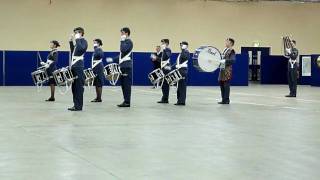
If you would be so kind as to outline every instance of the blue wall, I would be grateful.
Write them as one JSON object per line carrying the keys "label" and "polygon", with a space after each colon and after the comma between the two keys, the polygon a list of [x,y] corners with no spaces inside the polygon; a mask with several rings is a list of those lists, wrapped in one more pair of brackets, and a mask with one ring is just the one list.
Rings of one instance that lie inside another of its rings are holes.
{"label": "blue wall", "polygon": [[3,78],[3,51],[0,51],[0,86],[3,86],[4,85]]}
{"label": "blue wall", "polygon": [[320,56],[319,54],[317,55],[313,55],[311,56],[312,60],[312,71],[311,69],[312,76],[310,82],[311,85],[314,86],[320,86],[320,69],[317,65],[316,60],[317,62],[317,58]]}
{"label": "blue wall", "polygon": [[[33,84],[31,76],[31,72],[36,70],[40,63],[37,53],[37,51],[6,51],[5,56],[5,72],[5,85],[12,86],[28,86]],[[150,59],[150,52],[136,52],[132,54],[134,59],[133,70],[133,85],[151,85],[147,76],[151,72],[153,67],[152,63]],[[189,65],[189,73],[188,84],[196,86],[203,86],[218,85],[217,79],[218,77],[218,70],[213,73],[206,73],[197,71],[193,66],[190,58]],[[233,69],[233,76],[232,85],[237,85],[248,86],[248,55],[237,55],[237,59]],[[69,57],[70,53],[66,51],[59,51],[58,67],[66,67],[69,63]],[[86,68],[90,67],[92,52],[88,52],[85,56],[85,66]],[[44,62],[49,52],[47,51],[40,51],[41,58]],[[107,52],[104,57],[114,57],[119,54],[116,52]],[[172,58],[172,62],[176,61],[178,53],[173,53]],[[0,81],[2,85],[2,74],[0,72]],[[2,73],[2,63],[0,63],[0,68]],[[1,52],[0,62],[2,61],[2,56]]]}
{"label": "blue wall", "polygon": [[262,56],[261,59],[261,84],[287,84],[287,67],[288,59],[283,56]]}
{"label": "blue wall", "polygon": [[311,84],[311,80],[312,76],[302,76],[302,57],[307,56],[311,56],[309,55],[300,55],[299,60],[299,66],[300,64],[299,69],[299,84],[302,85],[309,85]]}
{"label": "blue wall", "polygon": [[37,58],[37,53],[34,51],[6,51],[5,54],[5,85],[11,86],[12,85],[22,85],[20,86],[26,85],[30,85],[33,83],[31,77],[31,71],[36,69],[37,67],[37,61],[36,56]]}

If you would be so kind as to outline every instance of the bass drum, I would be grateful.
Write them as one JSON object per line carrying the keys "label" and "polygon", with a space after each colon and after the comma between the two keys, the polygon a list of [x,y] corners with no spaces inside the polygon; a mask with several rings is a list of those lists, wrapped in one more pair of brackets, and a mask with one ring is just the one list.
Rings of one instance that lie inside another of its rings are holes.
{"label": "bass drum", "polygon": [[195,50],[195,51],[193,55],[193,66],[201,72],[214,72],[219,67],[220,63],[220,61],[222,58],[220,51],[216,48],[211,46],[202,46]]}

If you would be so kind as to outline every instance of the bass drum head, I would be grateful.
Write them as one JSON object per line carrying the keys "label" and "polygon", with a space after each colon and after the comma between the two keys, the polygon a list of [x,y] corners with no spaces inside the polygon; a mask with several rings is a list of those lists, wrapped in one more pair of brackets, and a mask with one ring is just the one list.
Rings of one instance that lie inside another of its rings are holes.
{"label": "bass drum head", "polygon": [[206,72],[214,72],[219,67],[221,58],[221,54],[219,50],[217,48],[210,46],[202,46],[195,51],[194,60],[194,65],[199,71]]}

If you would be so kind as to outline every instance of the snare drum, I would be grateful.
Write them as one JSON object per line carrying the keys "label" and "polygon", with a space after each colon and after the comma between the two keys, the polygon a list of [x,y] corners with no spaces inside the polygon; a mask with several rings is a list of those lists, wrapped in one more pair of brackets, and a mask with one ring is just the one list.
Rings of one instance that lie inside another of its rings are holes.
{"label": "snare drum", "polygon": [[48,82],[49,78],[48,74],[47,73],[45,68],[39,68],[38,70],[31,73],[32,78],[35,85],[37,86],[41,86],[45,83]]}
{"label": "snare drum", "polygon": [[85,81],[85,85],[90,86],[92,86],[94,81],[95,75],[92,69],[90,68],[84,70]]}
{"label": "snare drum", "polygon": [[183,77],[179,71],[179,69],[176,69],[168,73],[165,77],[166,80],[169,85],[172,86],[178,83],[179,80],[183,79]]}
{"label": "snare drum", "polygon": [[110,83],[112,85],[116,85],[117,82],[122,73],[121,72],[119,64],[115,63],[113,63],[106,65],[104,68],[104,74],[106,78]]}
{"label": "snare drum", "polygon": [[156,69],[150,73],[149,73],[148,77],[151,83],[156,86],[158,87],[160,85],[162,86],[163,81],[165,76],[164,72],[160,69],[162,68],[157,68],[159,69]]}
{"label": "snare drum", "polygon": [[211,46],[202,46],[195,50],[195,51],[193,55],[193,66],[198,70],[202,72],[212,72],[219,68],[220,62],[220,61],[222,58],[220,51],[216,48]]}
{"label": "snare drum", "polygon": [[59,86],[67,86],[71,85],[71,83],[78,77],[74,77],[70,67],[66,66],[68,67],[64,67],[60,69],[55,70],[53,73],[52,73],[56,83]]}

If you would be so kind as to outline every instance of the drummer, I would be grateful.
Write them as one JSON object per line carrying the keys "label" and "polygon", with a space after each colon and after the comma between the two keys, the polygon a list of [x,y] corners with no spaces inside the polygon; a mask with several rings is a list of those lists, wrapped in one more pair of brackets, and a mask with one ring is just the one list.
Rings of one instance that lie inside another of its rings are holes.
{"label": "drummer", "polygon": [[188,42],[184,41],[180,43],[181,52],[178,57],[176,64],[176,67],[179,71],[183,78],[184,79],[182,79],[178,81],[177,90],[177,103],[173,105],[183,106],[185,105],[186,99],[187,78],[188,70],[188,61],[190,57],[190,54],[188,50]]}
{"label": "drummer", "polygon": [[156,52],[154,53],[152,53],[151,58],[153,65],[153,69],[155,70],[161,68],[161,59],[162,55],[161,48],[160,46],[156,46]]}
{"label": "drummer", "polygon": [[[82,27],[78,27],[74,29],[74,32],[69,39],[70,49],[72,53],[72,59],[71,70],[74,76],[77,77],[72,84],[72,89],[74,107],[68,108],[69,111],[82,111],[83,105],[84,84],[84,54],[86,53],[87,47],[88,46],[87,42],[84,38],[84,30]],[[74,43],[75,40],[75,45]]]}
{"label": "drummer", "polygon": [[[161,42],[162,55],[161,62],[161,68],[166,76],[171,70],[170,60],[171,54],[171,50],[169,47],[169,39],[162,39]],[[165,104],[169,103],[169,94],[170,88],[168,83],[166,82],[168,81],[164,81],[162,87],[162,97],[160,101],[157,102],[160,103],[165,103]]]}
{"label": "drummer", "polygon": [[58,41],[54,40],[53,39],[50,43],[50,47],[51,51],[47,57],[47,61],[45,62],[41,62],[40,64],[46,68],[47,73],[49,77],[49,84],[51,92],[51,97],[44,101],[51,102],[55,101],[55,86],[56,84],[52,74],[57,68],[56,63],[57,65],[58,56],[58,52],[57,48],[61,46],[60,45]]}
{"label": "drummer", "polygon": [[133,48],[133,43],[131,39],[130,38],[130,29],[127,27],[125,27],[120,30],[121,35],[120,38],[120,56],[119,56],[115,58],[107,58],[107,62],[110,63],[114,61],[118,61],[122,73],[120,78],[120,82],[123,94],[124,101],[120,104],[116,106],[121,107],[130,107],[131,100],[131,96],[132,76],[132,64],[133,64],[131,56]]}
{"label": "drummer", "polygon": [[96,98],[91,101],[92,102],[102,102],[102,88],[104,84],[104,66],[102,61],[104,57],[104,53],[102,49],[102,46],[103,44],[101,39],[94,39],[93,42],[94,50],[92,58],[92,68],[95,75],[95,78],[93,84],[95,86],[96,90]]}
{"label": "drummer", "polygon": [[222,100],[221,102],[218,102],[218,104],[229,104],[230,102],[230,97],[229,99],[230,93],[230,83],[232,76],[232,64],[235,62],[236,56],[235,50],[233,48],[235,42],[234,39],[230,38],[228,38],[225,45],[226,47],[223,52],[222,57],[222,59],[219,66],[220,70],[218,79],[220,87]]}

